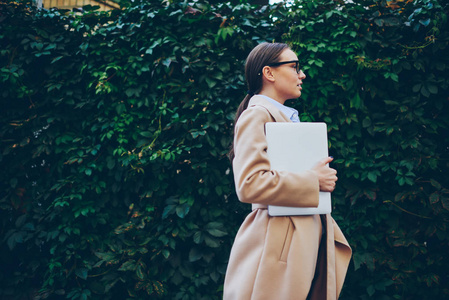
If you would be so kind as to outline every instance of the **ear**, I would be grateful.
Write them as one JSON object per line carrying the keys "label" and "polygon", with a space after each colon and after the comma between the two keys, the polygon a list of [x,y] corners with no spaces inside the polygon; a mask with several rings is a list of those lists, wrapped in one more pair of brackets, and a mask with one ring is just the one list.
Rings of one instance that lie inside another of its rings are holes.
{"label": "ear", "polygon": [[268,81],[273,82],[275,81],[274,75],[272,71],[272,68],[268,66],[264,66],[262,70],[262,75],[264,79]]}

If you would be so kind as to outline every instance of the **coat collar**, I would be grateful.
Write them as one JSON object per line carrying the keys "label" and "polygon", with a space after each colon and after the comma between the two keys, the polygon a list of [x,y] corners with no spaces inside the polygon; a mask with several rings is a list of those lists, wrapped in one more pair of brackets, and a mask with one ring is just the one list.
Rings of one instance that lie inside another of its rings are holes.
{"label": "coat collar", "polygon": [[254,95],[250,100],[248,106],[248,107],[255,106],[261,106],[268,110],[268,111],[276,122],[293,122],[288,118],[275,106],[263,97],[258,95]]}

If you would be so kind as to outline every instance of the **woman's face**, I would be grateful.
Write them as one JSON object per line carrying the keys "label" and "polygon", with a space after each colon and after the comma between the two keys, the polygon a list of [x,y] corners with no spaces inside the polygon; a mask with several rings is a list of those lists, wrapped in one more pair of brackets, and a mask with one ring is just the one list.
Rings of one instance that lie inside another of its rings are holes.
{"label": "woman's face", "polygon": [[[289,63],[273,67],[271,67],[275,79],[274,86],[276,92],[281,99],[279,100],[283,100],[299,98],[301,96],[302,84],[302,80],[306,78],[305,74],[301,71],[297,74],[296,63]],[[289,49],[285,49],[281,54],[279,58],[278,62],[293,61],[299,60],[294,52]]]}

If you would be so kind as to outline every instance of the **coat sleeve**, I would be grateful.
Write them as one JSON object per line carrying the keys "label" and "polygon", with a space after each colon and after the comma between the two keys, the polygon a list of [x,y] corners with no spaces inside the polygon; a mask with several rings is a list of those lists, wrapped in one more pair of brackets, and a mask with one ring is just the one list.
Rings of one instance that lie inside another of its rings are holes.
{"label": "coat sleeve", "polygon": [[297,173],[271,170],[269,160],[267,154],[267,144],[265,136],[265,123],[273,121],[271,115],[264,107],[258,106],[252,106],[245,110],[238,119],[235,129],[234,144],[234,152],[233,169],[237,195],[240,201],[248,203],[255,203],[269,205],[300,207],[317,207],[319,203],[319,184],[317,176],[314,171],[308,171]]}

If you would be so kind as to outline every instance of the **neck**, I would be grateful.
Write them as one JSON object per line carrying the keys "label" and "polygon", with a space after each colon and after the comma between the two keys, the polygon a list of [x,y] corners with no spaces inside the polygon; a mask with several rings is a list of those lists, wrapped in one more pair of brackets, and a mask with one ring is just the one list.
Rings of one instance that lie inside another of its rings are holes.
{"label": "neck", "polygon": [[284,104],[286,100],[287,99],[284,99],[277,93],[272,89],[268,88],[263,88],[259,93],[259,94],[264,95],[273,99],[282,104]]}

